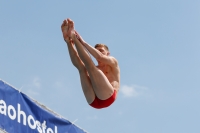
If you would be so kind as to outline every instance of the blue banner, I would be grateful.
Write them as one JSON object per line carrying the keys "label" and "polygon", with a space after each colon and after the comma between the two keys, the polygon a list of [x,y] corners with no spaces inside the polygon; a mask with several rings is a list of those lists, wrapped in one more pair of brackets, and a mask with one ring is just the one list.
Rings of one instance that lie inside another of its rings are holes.
{"label": "blue banner", "polygon": [[0,133],[86,133],[84,130],[78,127],[71,122],[67,120],[62,118],[58,115],[44,106],[30,98],[26,95],[4,82],[4,81],[0,80]]}

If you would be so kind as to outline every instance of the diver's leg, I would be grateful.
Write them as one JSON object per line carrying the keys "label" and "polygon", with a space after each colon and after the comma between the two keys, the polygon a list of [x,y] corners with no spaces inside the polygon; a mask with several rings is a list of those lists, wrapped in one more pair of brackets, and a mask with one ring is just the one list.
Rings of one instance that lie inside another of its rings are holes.
{"label": "diver's leg", "polygon": [[73,45],[74,45],[73,41],[70,38],[69,33],[68,35],[69,30],[68,21],[66,20],[64,20],[61,26],[62,31],[64,40],[65,40],[67,44],[70,57],[73,64],[79,71],[80,77],[82,88],[83,91],[87,101],[90,104],[95,98],[95,94],[91,84],[91,82],[84,65],[79,56]]}
{"label": "diver's leg", "polygon": [[72,38],[74,42],[77,50],[78,52],[78,54],[82,61],[84,62],[86,69],[89,69],[86,67],[91,66],[87,64],[94,64],[90,56],[83,45],[81,43],[77,38],[76,40],[74,27],[74,23],[71,19],[67,19],[68,23],[68,27],[69,27],[68,33],[71,38],[71,40]]}
{"label": "diver's leg", "polygon": [[89,77],[86,69],[84,70],[79,71],[81,83],[82,89],[86,99],[88,103],[89,104],[90,104],[94,101],[95,97],[96,96],[91,83],[90,77]]}
{"label": "diver's leg", "polygon": [[[114,87],[112,86],[107,78],[102,71],[97,68],[96,67],[89,55],[84,47],[76,37],[73,37],[73,40],[74,42],[79,56],[83,62],[87,71],[89,75],[92,86],[93,89],[98,98],[104,100],[108,98],[112,95],[114,91]],[[74,34],[74,24],[72,20],[68,20],[69,26],[69,32],[71,29],[71,34]]]}
{"label": "diver's leg", "polygon": [[102,100],[108,99],[113,93],[114,92],[114,88],[110,83],[106,76],[105,75],[101,70],[96,67],[92,60],[86,52],[85,48],[83,48],[82,44],[77,40],[76,39],[75,43],[77,51],[79,55],[79,56],[83,62],[85,66],[85,70],[86,68],[89,75],[91,81],[92,87],[97,97]]}
{"label": "diver's leg", "polygon": [[95,98],[95,94],[93,89],[92,86],[91,82],[86,70],[84,65],[79,56],[73,45],[73,42],[68,42],[67,44],[70,57],[73,65],[78,69],[80,77],[82,89],[86,99],[89,104],[92,103],[92,102]]}
{"label": "diver's leg", "polygon": [[73,41],[71,39],[70,42],[68,42],[66,41],[68,48],[68,50],[72,64],[79,70],[83,69],[84,67],[84,65],[79,56],[76,50],[73,45],[74,45]]}

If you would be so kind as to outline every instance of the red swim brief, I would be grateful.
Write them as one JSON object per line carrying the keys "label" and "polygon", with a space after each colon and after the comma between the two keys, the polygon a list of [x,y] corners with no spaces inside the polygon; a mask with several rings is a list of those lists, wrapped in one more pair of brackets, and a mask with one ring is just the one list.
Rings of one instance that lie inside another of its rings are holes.
{"label": "red swim brief", "polygon": [[103,100],[99,99],[96,95],[94,101],[89,105],[95,108],[98,109],[104,108],[109,106],[115,101],[116,97],[116,93],[117,93],[115,89],[113,95],[109,98],[105,100]]}

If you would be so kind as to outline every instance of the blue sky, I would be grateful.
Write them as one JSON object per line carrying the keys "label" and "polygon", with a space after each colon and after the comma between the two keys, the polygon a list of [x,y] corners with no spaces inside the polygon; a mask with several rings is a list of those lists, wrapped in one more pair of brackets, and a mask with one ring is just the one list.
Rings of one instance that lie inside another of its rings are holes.
{"label": "blue sky", "polygon": [[[200,1],[196,0],[170,0],[166,1],[156,0],[125,0],[121,1],[117,0],[109,1],[104,0],[98,1],[74,1],[60,0],[59,2],[51,1],[36,1],[32,2],[22,1],[0,1],[0,78],[9,83],[28,95],[56,112],[76,124],[90,133],[179,133],[200,133],[200,109],[199,105],[200,99],[200,51]],[[119,62],[121,73],[121,85],[118,97],[115,103],[108,108],[100,110],[93,109],[87,103],[82,92],[78,72],[75,67],[71,64],[66,44],[63,40],[60,25],[65,18],[70,18],[74,20],[76,29],[88,43],[93,46],[97,43],[104,43],[108,45],[111,53]]]}

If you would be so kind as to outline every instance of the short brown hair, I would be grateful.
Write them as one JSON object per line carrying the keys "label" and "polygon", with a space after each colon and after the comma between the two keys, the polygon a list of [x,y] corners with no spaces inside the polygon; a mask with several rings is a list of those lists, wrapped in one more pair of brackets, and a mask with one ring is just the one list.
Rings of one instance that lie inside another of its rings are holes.
{"label": "short brown hair", "polygon": [[97,44],[93,47],[97,48],[98,47],[104,47],[108,52],[109,50],[109,49],[107,45],[103,44]]}

